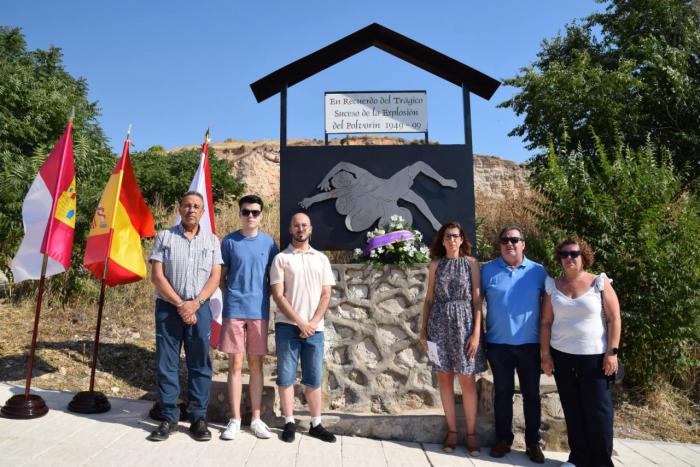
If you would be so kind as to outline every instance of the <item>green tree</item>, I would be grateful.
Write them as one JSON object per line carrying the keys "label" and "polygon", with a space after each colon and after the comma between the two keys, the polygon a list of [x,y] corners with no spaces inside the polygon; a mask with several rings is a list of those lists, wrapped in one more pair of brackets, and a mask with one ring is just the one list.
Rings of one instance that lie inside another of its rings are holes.
{"label": "green tree", "polygon": [[[172,153],[166,152],[162,146],[154,146],[143,152],[136,152],[131,156],[136,177],[143,195],[149,205],[163,205],[169,208],[175,204],[188,189],[199,163],[200,149],[184,150]],[[217,157],[214,148],[209,147],[209,158],[212,181],[212,195],[215,203],[219,201],[231,201],[239,197],[244,192],[244,184],[231,174],[232,168],[230,162]]]}
{"label": "green tree", "polygon": [[97,104],[87,99],[88,86],[84,79],[73,78],[63,67],[60,49],[53,47],[48,50],[27,51],[24,38],[20,30],[0,27],[0,198],[2,202],[0,213],[0,268],[9,273],[10,259],[15,253],[24,234],[21,209],[24,198],[39,169],[65,128],[70,110],[75,109],[74,130],[73,134],[78,198],[74,255],[74,266],[80,264],[85,241],[96,205],[107,178],[115,163],[114,156],[97,121],[99,114]]}
{"label": "green tree", "polygon": [[[681,190],[682,180],[673,167],[669,151],[655,151],[650,144],[636,151],[618,142],[609,154],[594,134],[594,158],[580,150],[568,151],[562,145],[559,151],[551,147],[540,170],[531,175],[531,184],[543,197],[537,204],[537,214],[541,229],[553,245],[565,235],[577,233],[586,239],[596,251],[596,270],[608,273],[620,299],[623,325],[622,356],[626,365],[626,382],[645,391],[660,376],[680,386],[692,388],[697,384],[692,368],[697,368],[700,349],[700,266],[695,251],[700,232],[700,203],[695,193]],[[549,271],[554,275],[561,269],[551,253],[546,261]]]}
{"label": "green tree", "polygon": [[[549,146],[550,135],[569,134],[571,140],[579,142],[583,154],[595,154],[595,142],[591,135],[592,128],[607,147],[614,147],[618,132],[623,132],[627,143],[634,147],[645,146],[648,137],[656,145],[668,148],[676,167],[687,172],[691,180],[700,174],[700,12],[700,0],[597,0],[608,4],[606,10],[566,26],[565,32],[552,39],[544,41],[535,61],[514,78],[505,80],[505,84],[519,88],[519,92],[498,106],[512,109],[525,119],[509,135],[522,137],[531,150]],[[555,138],[553,142],[556,149],[565,142]]]}

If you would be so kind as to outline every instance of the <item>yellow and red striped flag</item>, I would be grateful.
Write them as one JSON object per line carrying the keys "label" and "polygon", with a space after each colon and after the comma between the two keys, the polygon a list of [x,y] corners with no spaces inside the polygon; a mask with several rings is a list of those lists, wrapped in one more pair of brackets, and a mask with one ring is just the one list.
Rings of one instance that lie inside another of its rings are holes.
{"label": "yellow and red striped flag", "polygon": [[[129,139],[124,142],[123,153],[111,175],[100,201],[89,233],[83,265],[97,278],[101,280],[105,277],[107,285],[112,286],[134,282],[143,279],[146,275],[146,268],[141,246],[141,238],[155,235],[154,220],[138,186],[129,157]],[[105,262],[107,262],[107,269],[105,272]]]}

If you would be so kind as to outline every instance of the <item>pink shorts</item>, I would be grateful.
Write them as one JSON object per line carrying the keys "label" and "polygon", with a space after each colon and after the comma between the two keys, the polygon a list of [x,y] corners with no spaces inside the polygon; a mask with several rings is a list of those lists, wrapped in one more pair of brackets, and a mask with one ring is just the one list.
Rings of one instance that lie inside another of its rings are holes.
{"label": "pink shorts", "polygon": [[250,355],[267,355],[267,347],[268,320],[224,318],[222,324],[219,350],[230,354],[241,353],[246,353]]}

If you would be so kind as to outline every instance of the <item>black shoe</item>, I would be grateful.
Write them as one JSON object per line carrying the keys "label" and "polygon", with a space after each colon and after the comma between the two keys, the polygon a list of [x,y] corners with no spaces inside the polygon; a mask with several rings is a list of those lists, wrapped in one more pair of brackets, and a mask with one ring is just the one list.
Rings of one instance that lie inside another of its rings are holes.
{"label": "black shoe", "polygon": [[530,460],[535,463],[540,463],[540,464],[545,462],[545,458],[540,446],[539,443],[535,443],[526,447],[526,453]]}
{"label": "black shoe", "polygon": [[148,440],[153,441],[164,441],[168,439],[170,434],[178,429],[178,424],[167,421],[169,420],[164,420],[147,438]]}
{"label": "black shoe", "polygon": [[290,443],[294,441],[295,437],[296,425],[292,422],[286,423],[282,432],[281,437],[282,441]]}
{"label": "black shoe", "polygon": [[206,420],[203,418],[199,418],[190,425],[189,431],[194,440],[201,441],[207,441],[211,440],[211,433],[208,429]]}
{"label": "black shoe", "polygon": [[320,424],[314,427],[312,426],[309,430],[309,435],[313,437],[317,438],[323,441],[332,443],[336,442],[336,437]]}

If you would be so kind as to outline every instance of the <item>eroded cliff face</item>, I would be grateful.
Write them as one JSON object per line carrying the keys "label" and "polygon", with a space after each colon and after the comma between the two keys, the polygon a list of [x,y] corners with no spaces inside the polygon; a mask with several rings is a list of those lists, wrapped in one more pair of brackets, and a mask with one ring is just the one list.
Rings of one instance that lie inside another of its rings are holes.
{"label": "eroded cliff face", "polygon": [[[232,161],[235,175],[245,182],[248,193],[256,193],[264,199],[279,198],[279,143],[275,141],[248,141],[226,140],[227,141],[211,144],[217,156]],[[477,198],[486,198],[494,200],[505,198],[512,198],[513,194],[529,193],[530,190],[526,181],[527,171],[522,165],[495,156],[475,155],[474,162],[475,189]],[[399,138],[373,137],[362,137],[345,140],[348,145],[365,144],[379,145],[384,144],[400,144],[405,141]],[[309,145],[318,146],[324,143],[320,140],[289,140],[288,145]],[[171,151],[188,148],[194,148],[195,146],[175,148]],[[335,145],[340,144],[340,140],[335,140],[331,144]]]}

